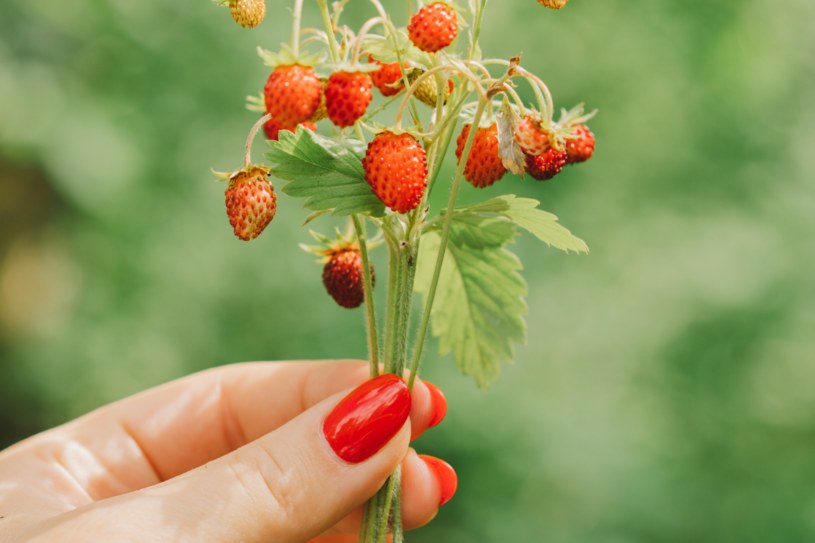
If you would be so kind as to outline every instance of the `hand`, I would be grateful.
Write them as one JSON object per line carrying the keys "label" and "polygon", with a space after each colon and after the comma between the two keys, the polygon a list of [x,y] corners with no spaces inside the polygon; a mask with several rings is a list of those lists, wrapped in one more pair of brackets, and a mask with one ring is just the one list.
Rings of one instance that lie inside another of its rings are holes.
{"label": "hand", "polygon": [[3,542],[180,542],[287,542],[342,543],[356,541],[363,502],[375,493],[401,461],[403,470],[403,520],[407,529],[427,524],[455,488],[455,472],[438,459],[422,459],[409,446],[409,442],[442,417],[447,405],[437,388],[416,380],[409,419],[369,458],[353,463],[340,459],[323,430],[324,420],[351,389],[367,380],[367,366],[362,362],[336,361],[242,364],[210,370],[140,393],[0,451],[0,535]]}

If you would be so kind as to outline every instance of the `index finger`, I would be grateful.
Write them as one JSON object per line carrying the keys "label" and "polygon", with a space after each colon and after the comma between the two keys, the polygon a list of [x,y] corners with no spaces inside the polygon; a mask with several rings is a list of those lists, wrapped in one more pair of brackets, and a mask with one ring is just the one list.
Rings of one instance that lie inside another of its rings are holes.
{"label": "index finger", "polygon": [[[50,448],[57,463],[71,473],[92,499],[97,500],[139,489],[173,477],[213,460],[277,428],[328,396],[357,385],[368,378],[368,367],[366,362],[342,360],[314,362],[246,363],[213,369],[174,381],[106,406],[52,431],[39,435],[18,447]],[[418,380],[414,392],[412,423],[420,430],[426,428],[433,417],[430,393]],[[65,453],[78,445],[88,452],[85,456]],[[94,467],[87,466],[87,457],[94,458]],[[84,458],[82,465],[74,465],[74,459]]]}

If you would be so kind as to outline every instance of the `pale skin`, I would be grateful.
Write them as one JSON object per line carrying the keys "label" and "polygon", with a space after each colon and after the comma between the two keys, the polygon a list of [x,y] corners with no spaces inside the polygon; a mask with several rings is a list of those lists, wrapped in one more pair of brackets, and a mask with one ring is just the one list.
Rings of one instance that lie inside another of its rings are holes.
{"label": "pale skin", "polygon": [[430,521],[436,514],[442,490],[428,467],[409,446],[410,439],[424,432],[433,416],[431,394],[421,381],[415,381],[410,419],[378,453],[357,465],[348,464],[334,454],[321,432],[322,420],[347,392],[367,379],[368,365],[358,361],[245,363],[214,369],[174,381],[106,406],[59,427],[43,432],[0,452],[0,538],[4,543],[31,542],[169,542],[232,543],[273,542],[356,543],[362,506],[401,462],[403,469],[403,517],[406,528],[416,528]]}

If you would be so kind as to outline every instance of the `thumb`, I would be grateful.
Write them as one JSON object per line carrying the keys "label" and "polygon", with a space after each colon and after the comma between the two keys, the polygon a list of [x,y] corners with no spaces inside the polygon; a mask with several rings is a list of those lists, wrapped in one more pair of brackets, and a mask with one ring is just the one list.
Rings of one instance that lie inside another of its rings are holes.
{"label": "thumb", "polygon": [[410,426],[407,422],[411,407],[410,392],[402,379],[394,375],[382,375],[359,386],[342,399],[338,395],[321,402],[271,433],[215,461],[159,485],[93,506],[82,516],[102,514],[117,532],[117,542],[125,534],[133,541],[153,541],[252,542],[256,541],[301,542],[322,533],[372,496],[399,464],[409,448]]}

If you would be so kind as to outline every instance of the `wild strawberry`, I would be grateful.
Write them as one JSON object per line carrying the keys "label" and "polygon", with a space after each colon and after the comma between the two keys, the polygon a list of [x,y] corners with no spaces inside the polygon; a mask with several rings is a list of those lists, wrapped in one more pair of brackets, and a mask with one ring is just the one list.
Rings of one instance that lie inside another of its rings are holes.
{"label": "wild strawberry", "polygon": [[[364,289],[363,264],[359,249],[352,246],[339,249],[331,253],[328,260],[323,269],[322,278],[324,286],[333,299],[342,307],[351,309],[360,306],[364,300]],[[370,269],[372,284],[376,282],[372,265]]]}
{"label": "wild strawberry", "polygon": [[566,140],[567,164],[573,164],[586,161],[592,156],[595,148],[595,138],[593,134],[586,125],[577,125],[574,129],[574,135]]}
{"label": "wild strawberry", "polygon": [[519,123],[515,132],[515,140],[526,155],[537,156],[543,154],[550,146],[550,133],[543,127],[539,117],[536,114],[524,116]]}
{"label": "wild strawberry", "polygon": [[551,179],[561,171],[567,160],[567,155],[566,151],[553,148],[549,148],[542,154],[538,156],[533,156],[527,155],[526,162],[526,172],[530,174],[535,180],[543,181]]}
{"label": "wild strawberry", "polygon": [[417,140],[408,134],[397,134],[387,131],[377,135],[369,144],[363,162],[366,180],[377,197],[389,208],[400,213],[405,213],[416,208],[421,201],[427,184],[427,160],[426,153]]}
{"label": "wild strawberry", "polygon": [[436,52],[450,45],[457,35],[458,25],[457,14],[451,6],[442,2],[435,2],[420,9],[417,13],[413,15],[408,26],[409,37],[413,44],[420,49],[427,52]]}
{"label": "wild strawberry", "polygon": [[330,120],[336,125],[340,127],[352,126],[358,119],[364,115],[367,108],[372,99],[372,81],[370,76],[363,72],[353,72],[339,71],[331,75],[325,88],[325,96],[327,113]]}
{"label": "wild strawberry", "polygon": [[[275,119],[271,119],[264,124],[264,131],[267,139],[275,141],[279,140],[279,133],[281,130],[294,132],[297,127],[283,126]],[[317,128],[315,124],[307,121],[308,122],[301,123],[301,126],[313,131]]]}
{"label": "wild strawberry", "polygon": [[236,173],[230,178],[228,187],[225,192],[227,215],[237,237],[243,240],[248,241],[259,236],[272,220],[276,211],[276,197],[274,189],[268,178],[270,172],[268,168],[257,166],[250,166]]}
{"label": "wild strawberry", "polygon": [[241,26],[247,28],[253,28],[260,24],[265,17],[266,9],[265,0],[229,0],[229,7],[232,18]]}
{"label": "wild strawberry", "polygon": [[[498,153],[499,146],[497,125],[493,124],[488,127],[478,127],[476,132],[464,172],[465,179],[477,188],[485,188],[500,180],[507,171]],[[471,124],[466,124],[457,140],[456,156],[460,162],[465,145],[471,128]]]}
{"label": "wild strawberry", "polygon": [[559,9],[566,5],[569,0],[537,0],[539,4],[549,8],[555,9]]}
{"label": "wild strawberry", "polygon": [[369,56],[369,61],[380,66],[379,69],[370,73],[371,78],[374,86],[378,88],[382,95],[387,97],[396,95],[404,89],[404,84],[399,82],[403,76],[398,62],[394,63],[383,63],[376,60]]}
{"label": "wild strawberry", "polygon": [[323,91],[323,84],[312,67],[297,64],[277,66],[270,75],[264,88],[265,102],[267,111],[284,126],[294,126],[310,119],[318,109]]}
{"label": "wild strawberry", "polygon": [[[413,96],[430,107],[435,107],[438,99],[438,85],[435,77],[427,77],[421,81],[418,86],[414,91]],[[408,73],[408,77],[409,83],[413,84],[425,71],[416,67]],[[453,81],[448,79],[444,95],[444,103],[446,104],[449,97],[454,87]]]}

